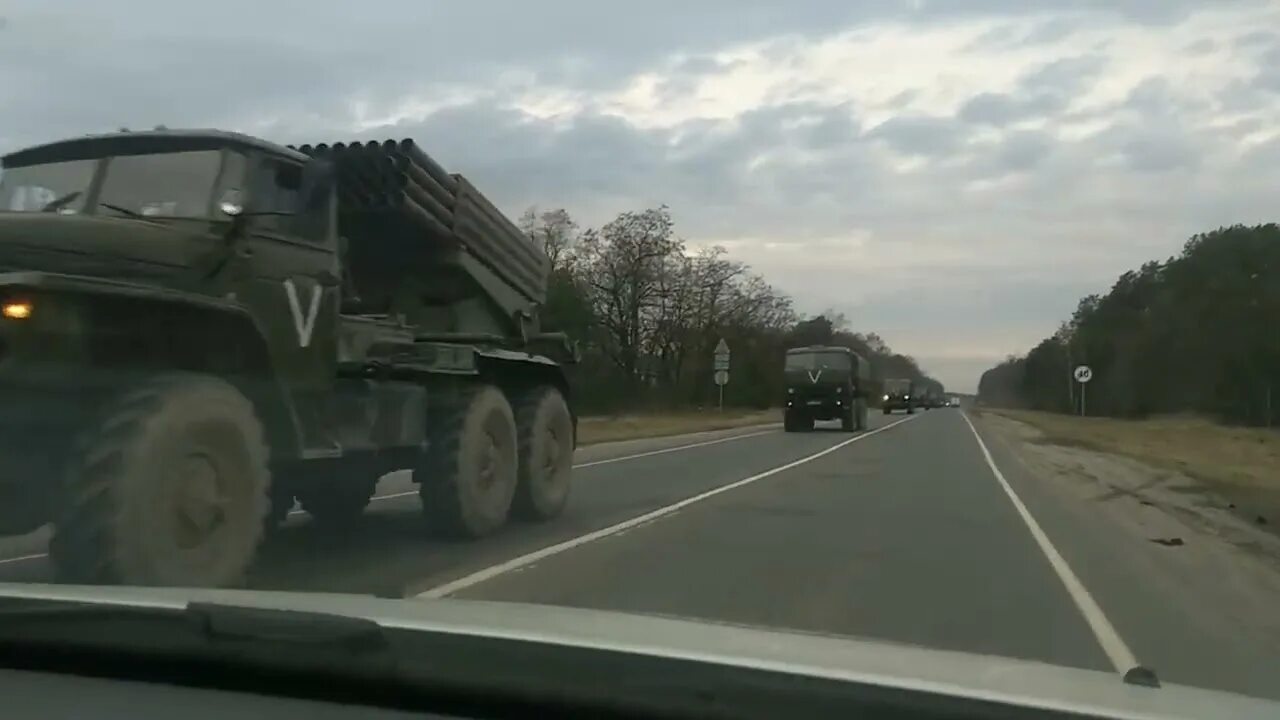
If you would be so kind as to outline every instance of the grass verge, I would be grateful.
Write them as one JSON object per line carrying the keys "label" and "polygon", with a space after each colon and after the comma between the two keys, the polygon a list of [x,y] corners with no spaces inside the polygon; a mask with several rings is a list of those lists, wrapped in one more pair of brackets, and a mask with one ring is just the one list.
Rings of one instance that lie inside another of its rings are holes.
{"label": "grass verge", "polygon": [[780,412],[776,410],[760,411],[727,410],[722,411],[697,411],[609,416],[584,417],[579,420],[578,432],[579,446],[621,440],[667,436],[702,431],[733,428],[760,424],[780,422]]}
{"label": "grass verge", "polygon": [[1137,420],[1086,418],[1042,412],[985,408],[981,411],[994,413],[1032,425],[1043,434],[1045,442],[1079,447],[1133,458],[1155,467],[1180,472],[1213,487],[1226,497],[1258,508],[1273,518],[1280,514],[1280,432],[1268,429],[1228,427],[1195,417],[1179,416]]}

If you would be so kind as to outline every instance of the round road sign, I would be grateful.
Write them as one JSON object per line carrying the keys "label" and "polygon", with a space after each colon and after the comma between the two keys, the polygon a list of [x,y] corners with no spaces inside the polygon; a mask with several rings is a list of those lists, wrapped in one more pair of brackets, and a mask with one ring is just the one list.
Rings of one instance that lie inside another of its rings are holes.
{"label": "round road sign", "polygon": [[1092,378],[1092,371],[1090,367],[1086,365],[1080,365],[1075,368],[1073,372],[1073,376],[1076,381],[1082,383],[1088,383]]}
{"label": "round road sign", "polygon": [[716,384],[722,386],[727,384],[729,377],[729,372],[726,370],[716,370],[714,374],[714,380]]}

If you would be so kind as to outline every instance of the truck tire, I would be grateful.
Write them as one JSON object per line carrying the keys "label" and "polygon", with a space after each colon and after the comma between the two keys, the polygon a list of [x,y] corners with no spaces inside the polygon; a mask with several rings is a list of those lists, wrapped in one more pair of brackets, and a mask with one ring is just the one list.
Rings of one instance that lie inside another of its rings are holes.
{"label": "truck tire", "polygon": [[77,438],[66,481],[65,494],[49,549],[59,580],[80,583],[122,583],[144,585],[225,586],[241,582],[265,532],[270,486],[269,455],[261,423],[251,402],[231,384],[211,376],[175,373],[156,377],[117,397],[98,422],[85,429]]}
{"label": "truck tire", "polygon": [[512,505],[512,514],[522,520],[545,521],[561,514],[569,497],[574,453],[573,418],[561,392],[556,388],[544,386],[525,393],[517,400],[515,411],[518,453],[517,485]]}
{"label": "truck tire", "polygon": [[909,414],[914,414],[915,410],[913,406],[908,406],[906,410],[906,414],[911,415]]}
{"label": "truck tire", "polygon": [[430,445],[423,463],[414,472],[425,516],[432,531],[448,537],[476,538],[492,533],[505,523],[514,497],[517,483],[517,440],[513,412],[504,395],[495,386],[483,385],[466,395],[430,427]]}
{"label": "truck tire", "polygon": [[350,468],[339,463],[323,477],[297,483],[295,494],[300,505],[318,524],[334,528],[350,527],[362,516],[375,492],[379,476],[376,472],[363,468]]}
{"label": "truck tire", "polygon": [[843,414],[841,417],[841,427],[842,431],[849,432],[854,431],[856,424],[856,406],[850,406]]}
{"label": "truck tire", "polygon": [[868,429],[868,406],[865,399],[857,399],[855,407],[855,430],[861,432]]}
{"label": "truck tire", "polygon": [[793,414],[789,412],[784,412],[784,432],[789,433],[798,432],[798,424]]}

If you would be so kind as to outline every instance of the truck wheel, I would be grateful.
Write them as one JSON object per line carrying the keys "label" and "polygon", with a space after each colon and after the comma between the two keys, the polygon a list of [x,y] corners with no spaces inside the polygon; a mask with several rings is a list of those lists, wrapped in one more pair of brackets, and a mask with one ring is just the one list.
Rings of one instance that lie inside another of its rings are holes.
{"label": "truck wheel", "polygon": [[856,403],[855,429],[858,431],[865,431],[868,427],[868,407],[865,399],[859,399]]}
{"label": "truck wheel", "polygon": [[319,524],[335,528],[349,527],[360,518],[375,492],[379,476],[372,471],[361,468],[351,468],[343,464],[338,464],[323,477],[297,483],[295,494],[300,505]]}
{"label": "truck wheel", "polygon": [[789,412],[784,412],[784,432],[791,433],[798,431],[798,424],[793,414]]}
{"label": "truck wheel", "polygon": [[850,432],[855,429],[855,421],[856,407],[850,407],[845,411],[841,417],[841,431]]}
{"label": "truck wheel", "polygon": [[433,531],[452,537],[476,538],[493,532],[505,522],[514,496],[517,483],[517,448],[515,422],[511,408],[503,394],[495,387],[485,385],[468,395],[445,417],[440,418],[431,428],[429,449],[423,464],[414,471],[424,512]]}
{"label": "truck wheel", "polygon": [[914,414],[915,410],[914,407],[909,406],[906,410],[906,414]]}
{"label": "truck wheel", "polygon": [[540,387],[520,397],[515,408],[518,451],[517,485],[512,505],[512,513],[521,519],[541,521],[558,516],[566,505],[570,491],[574,449],[573,422],[568,406],[559,390],[551,387]]}
{"label": "truck wheel", "polygon": [[120,396],[97,423],[78,436],[65,487],[65,497],[50,545],[50,554],[60,580],[79,583],[123,583],[145,585],[219,586],[238,584],[252,561],[265,530],[270,480],[267,449],[262,426],[251,402],[229,383],[211,376],[178,373],[159,376]]}

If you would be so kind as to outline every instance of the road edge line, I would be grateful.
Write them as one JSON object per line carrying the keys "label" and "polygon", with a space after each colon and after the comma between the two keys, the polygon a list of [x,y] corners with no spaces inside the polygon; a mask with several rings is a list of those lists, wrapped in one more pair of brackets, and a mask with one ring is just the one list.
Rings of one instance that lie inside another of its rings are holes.
{"label": "road edge line", "polygon": [[1089,626],[1101,648],[1117,671],[1122,675],[1139,664],[1136,657],[1121,637],[1098,604],[1018,496],[997,465],[985,442],[966,413],[962,412],[962,416],[972,433],[991,471],[1067,591],[1069,595]]}
{"label": "road edge line", "polygon": [[919,417],[918,415],[905,418],[881,427],[861,433],[815,453],[736,481],[723,485],[640,515],[568,540],[562,541],[471,573],[464,576],[412,595],[416,599],[444,598],[452,594],[580,546],[633,528],[669,515],[691,505],[807,463],[862,440],[868,438]]}

